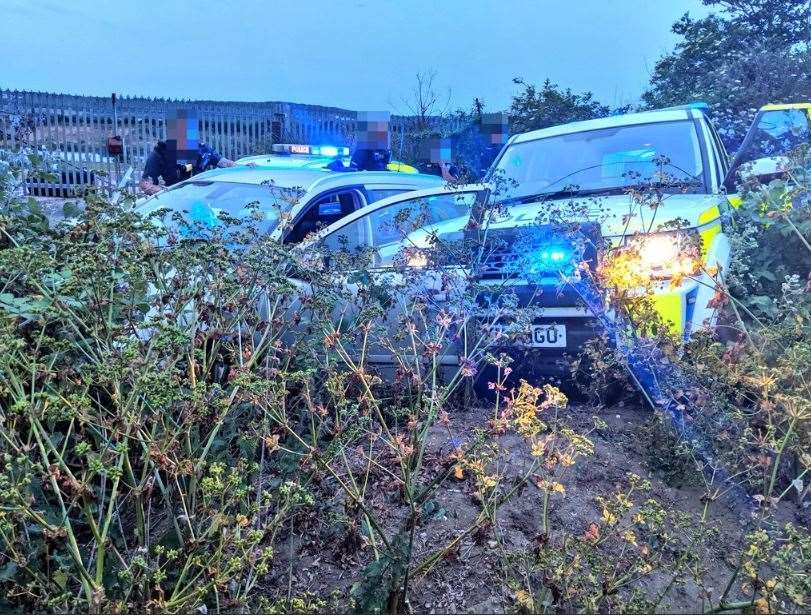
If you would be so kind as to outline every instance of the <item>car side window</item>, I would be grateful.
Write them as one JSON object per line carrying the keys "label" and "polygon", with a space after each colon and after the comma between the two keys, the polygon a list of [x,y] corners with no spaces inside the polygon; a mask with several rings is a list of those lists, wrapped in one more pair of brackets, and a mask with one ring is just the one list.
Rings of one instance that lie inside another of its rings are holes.
{"label": "car side window", "polygon": [[752,136],[742,147],[742,151],[739,162],[749,162],[762,158],[786,155],[796,148],[807,143],[811,140],[811,123],[808,115],[804,109],[778,109],[763,112],[760,117],[756,126],[750,129]]}
{"label": "car side window", "polygon": [[443,194],[406,200],[377,210],[369,214],[373,245],[378,248],[398,243],[411,233],[421,228],[430,227],[453,220],[463,221],[462,225],[466,225],[476,193],[462,193],[460,194]]}
{"label": "car side window", "polygon": [[320,248],[325,261],[331,269],[342,271],[356,269],[371,264],[376,264],[376,260],[371,252],[368,228],[369,218],[365,216],[340,227],[322,239]]}
{"label": "car side window", "polygon": [[299,243],[308,235],[316,232],[350,214],[363,205],[362,197],[356,189],[332,192],[317,198],[313,202],[295,223],[285,238],[283,243]]}
{"label": "car side window", "polygon": [[322,243],[329,251],[333,252],[343,250],[352,252],[369,245],[367,228],[368,226],[368,220],[365,216],[354,221],[344,225],[324,238]]}
{"label": "car side window", "polygon": [[409,191],[409,189],[401,188],[394,188],[390,189],[366,189],[367,202],[372,203]]}
{"label": "car side window", "polygon": [[477,193],[446,194],[415,198],[402,201],[377,209],[335,230],[324,238],[323,245],[330,254],[341,253],[358,254],[369,248],[375,265],[385,265],[391,263],[407,242],[408,238],[420,233],[433,232],[439,237],[453,237],[461,234],[468,221]]}

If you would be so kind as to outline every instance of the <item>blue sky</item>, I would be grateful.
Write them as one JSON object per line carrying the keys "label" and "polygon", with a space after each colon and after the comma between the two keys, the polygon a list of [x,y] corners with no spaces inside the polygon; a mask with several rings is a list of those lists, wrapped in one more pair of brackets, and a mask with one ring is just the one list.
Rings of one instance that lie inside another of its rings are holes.
{"label": "blue sky", "polygon": [[507,108],[514,90],[513,76],[539,83],[546,78],[576,90],[591,89],[600,100],[613,106],[638,100],[657,58],[672,48],[676,40],[669,26],[686,10],[695,15],[707,13],[700,0],[364,0],[198,0],[192,3],[167,0],[0,0],[0,59],[0,87],[104,95],[110,92],[180,98],[230,100],[283,100],[342,106],[346,108],[403,112],[417,72],[436,71],[434,83],[443,103],[450,97],[450,108],[467,107],[476,95],[492,110]]}

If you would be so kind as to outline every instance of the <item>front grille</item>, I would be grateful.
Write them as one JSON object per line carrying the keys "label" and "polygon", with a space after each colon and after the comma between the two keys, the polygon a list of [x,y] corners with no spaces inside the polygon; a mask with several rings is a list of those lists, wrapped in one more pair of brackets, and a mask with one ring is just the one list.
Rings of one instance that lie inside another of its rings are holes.
{"label": "front grille", "polygon": [[467,238],[475,251],[474,258],[475,270],[480,280],[502,280],[519,279],[537,283],[546,280],[559,282],[562,276],[577,277],[581,262],[593,270],[596,266],[598,249],[602,241],[599,224],[589,222],[581,224],[545,224],[505,229],[491,229],[486,232],[484,241],[477,241],[472,234]]}

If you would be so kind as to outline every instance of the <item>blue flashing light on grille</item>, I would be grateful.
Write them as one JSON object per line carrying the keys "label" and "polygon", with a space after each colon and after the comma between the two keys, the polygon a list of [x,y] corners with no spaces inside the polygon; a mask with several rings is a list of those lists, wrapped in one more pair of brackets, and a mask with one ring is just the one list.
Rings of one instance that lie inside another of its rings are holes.
{"label": "blue flashing light on grille", "polygon": [[551,264],[549,263],[559,264],[571,260],[572,252],[568,248],[560,247],[551,247],[542,249],[539,255],[540,259],[543,264]]}
{"label": "blue flashing light on grille", "polygon": [[566,258],[567,254],[562,250],[554,250],[550,251],[544,251],[541,256],[545,260],[549,260],[553,262],[562,262]]}
{"label": "blue flashing light on grille", "polygon": [[551,245],[544,246],[537,250],[530,260],[529,265],[530,272],[536,274],[553,274],[556,278],[558,274],[570,274],[574,271],[575,265],[575,257],[574,252],[570,246],[562,245]]}

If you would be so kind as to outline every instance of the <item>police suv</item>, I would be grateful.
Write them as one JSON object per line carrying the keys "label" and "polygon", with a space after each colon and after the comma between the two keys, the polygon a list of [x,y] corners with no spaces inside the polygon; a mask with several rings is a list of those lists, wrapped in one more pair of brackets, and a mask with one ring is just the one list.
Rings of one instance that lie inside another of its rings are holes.
{"label": "police suv", "polygon": [[[597,271],[599,247],[611,246],[614,254],[634,253],[624,284],[631,294],[639,284],[650,290],[654,308],[675,334],[685,339],[704,325],[715,323],[713,274],[727,266],[731,247],[722,227],[722,213],[730,205],[724,187],[729,166],[726,151],[702,104],[623,115],[552,127],[512,137],[495,162],[487,184],[429,189],[385,199],[350,215],[320,232],[301,248],[328,251],[362,248],[370,252],[381,280],[398,281],[397,264],[424,268],[430,244],[476,236],[478,257],[472,266],[445,266],[434,279],[437,304],[449,300],[448,280],[454,272],[477,285],[478,298],[485,311],[507,290],[517,306],[539,309],[521,336],[508,339],[501,344],[530,353],[525,364],[538,375],[567,373],[567,355],[575,354],[602,329],[592,306],[575,283],[588,277],[582,267]],[[441,363],[456,367],[464,358],[463,347],[445,348]],[[382,351],[369,358],[384,365],[393,359]],[[397,235],[409,219],[419,227]],[[646,197],[638,186],[647,186],[656,198]]]}

